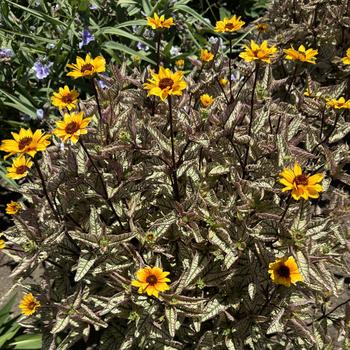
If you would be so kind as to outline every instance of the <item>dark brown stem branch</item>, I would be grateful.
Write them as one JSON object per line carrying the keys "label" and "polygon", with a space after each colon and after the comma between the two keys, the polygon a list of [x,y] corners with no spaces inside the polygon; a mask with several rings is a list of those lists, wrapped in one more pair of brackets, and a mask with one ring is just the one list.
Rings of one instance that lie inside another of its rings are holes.
{"label": "dark brown stem branch", "polygon": [[95,170],[100,180],[102,186],[103,192],[103,196],[111,210],[115,216],[121,228],[124,229],[123,225],[120,218],[115,209],[111,200],[108,195],[107,189],[101,173],[95,163],[85,145],[81,139],[79,139],[79,142],[87,156],[91,164]]}
{"label": "dark brown stem branch", "polygon": [[41,171],[40,166],[37,160],[33,156],[33,161],[40,178],[44,194],[55,217],[57,221],[60,221],[60,217],[58,212],[55,207],[52,201],[49,196],[46,185],[44,177]]}
{"label": "dark brown stem branch", "polygon": [[232,69],[231,65],[232,49],[232,39],[230,36],[229,41],[229,80],[230,96],[231,100],[233,96],[232,93]]}
{"label": "dark brown stem branch", "polygon": [[93,78],[91,79],[93,91],[95,96],[96,101],[99,115],[101,121],[103,121],[102,118],[102,114],[101,107],[99,102],[98,93],[95,82],[95,79]]}
{"label": "dark brown stem branch", "polygon": [[178,201],[180,197],[179,195],[179,191],[177,177],[177,166],[175,158],[174,136],[173,124],[172,107],[171,96],[168,97],[169,113],[170,131],[171,135],[171,139],[172,157],[172,166],[171,170],[173,181],[173,185],[174,199]]}
{"label": "dark brown stem branch", "polygon": [[307,324],[307,326],[309,326],[313,324],[315,322],[321,321],[322,319],[326,318],[340,307],[350,302],[350,298],[346,300],[335,307],[327,313],[324,314],[319,317],[315,320]]}
{"label": "dark brown stem branch", "polygon": [[291,197],[292,199],[291,195],[290,195],[287,200],[285,209],[279,221],[279,223],[283,223],[282,222],[290,206],[291,202]]}
{"label": "dark brown stem branch", "polygon": [[[250,138],[251,132],[254,116],[254,101],[255,93],[257,82],[259,71],[259,63],[256,64],[255,74],[252,91],[251,98],[251,102],[250,117],[248,129],[248,135]],[[244,165],[243,178],[244,178],[246,170],[247,162],[248,162],[248,158],[250,147],[250,143],[247,144],[244,160]]]}
{"label": "dark brown stem branch", "polygon": [[[286,91],[286,95],[285,93],[284,99],[286,99],[290,94],[292,86],[295,80],[298,66],[299,65],[295,64],[294,71],[293,70],[292,78],[289,85],[288,89]],[[278,134],[280,126],[281,120],[281,115],[280,113],[278,120],[276,130],[276,135]]]}

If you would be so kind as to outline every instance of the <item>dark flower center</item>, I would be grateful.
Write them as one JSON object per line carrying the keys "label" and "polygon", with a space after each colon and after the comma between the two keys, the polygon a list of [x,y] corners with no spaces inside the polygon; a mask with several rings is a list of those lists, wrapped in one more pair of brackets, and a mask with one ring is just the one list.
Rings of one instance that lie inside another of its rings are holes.
{"label": "dark flower center", "polygon": [[281,265],[278,270],[277,272],[280,277],[284,277],[286,278],[290,277],[290,271],[288,267],[284,265]]}
{"label": "dark flower center", "polygon": [[81,67],[81,72],[84,73],[86,71],[93,71],[94,67],[92,64],[89,63],[84,65]]}
{"label": "dark flower center", "polygon": [[161,79],[159,83],[159,87],[163,90],[169,87],[169,88],[173,88],[172,87],[174,83],[174,81],[172,79],[168,78],[164,78],[162,79]]}
{"label": "dark flower center", "polygon": [[234,28],[234,24],[232,23],[228,23],[225,25],[225,29],[232,30]]}
{"label": "dark flower center", "polygon": [[25,165],[22,165],[17,168],[16,169],[16,174],[24,174],[28,169],[29,168]]}
{"label": "dark flower center", "polygon": [[77,122],[73,121],[68,124],[67,125],[65,128],[66,133],[69,134],[74,134],[78,129],[79,131],[79,124]]}
{"label": "dark flower center", "polygon": [[308,177],[304,174],[302,174],[298,176],[294,179],[295,184],[298,185],[304,185],[304,186],[308,185]]}
{"label": "dark flower center", "polygon": [[61,100],[62,100],[63,103],[69,104],[73,102],[73,98],[71,94],[67,94],[69,95],[62,96]]}
{"label": "dark flower center", "polygon": [[158,281],[156,276],[154,275],[150,275],[146,278],[146,282],[152,286],[156,284],[157,282]]}
{"label": "dark flower center", "polygon": [[21,139],[18,145],[19,150],[22,150],[32,142],[32,137],[23,137],[25,138]]}
{"label": "dark flower center", "polygon": [[30,310],[34,310],[37,305],[34,301],[32,301],[28,303],[28,309]]}

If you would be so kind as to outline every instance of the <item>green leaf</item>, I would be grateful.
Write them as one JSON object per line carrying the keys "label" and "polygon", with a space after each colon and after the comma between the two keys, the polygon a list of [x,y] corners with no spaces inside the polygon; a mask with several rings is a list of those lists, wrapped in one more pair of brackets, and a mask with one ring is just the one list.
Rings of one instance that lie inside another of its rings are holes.
{"label": "green leaf", "polygon": [[74,281],[78,282],[79,281],[83,278],[93,265],[95,262],[97,258],[91,253],[82,253],[82,255],[80,255],[78,262],[76,274],[74,278]]}
{"label": "green leaf", "polygon": [[176,329],[177,313],[176,309],[173,307],[166,307],[165,310],[165,316],[168,322],[168,327],[170,336],[173,337],[175,336]]}
{"label": "green leaf", "polygon": [[110,49],[115,50],[126,53],[130,56],[137,56],[141,59],[153,65],[156,65],[156,62],[149,58],[141,51],[136,51],[122,44],[111,41],[106,42],[102,44],[102,49],[106,50]]}
{"label": "green leaf", "polygon": [[139,37],[124,30],[119,29],[114,27],[104,27],[106,28],[102,28],[96,33],[99,34],[107,34],[116,35],[119,37],[124,37],[131,40],[132,41],[141,42],[146,45],[147,45],[154,50],[155,50],[155,47],[149,42],[145,40],[141,37]]}
{"label": "green leaf", "polygon": [[22,335],[15,338],[13,342],[8,345],[14,347],[14,349],[22,350],[26,349],[31,350],[41,349],[42,345],[42,335],[40,334],[25,334],[27,335]]}
{"label": "green leaf", "polygon": [[230,306],[225,306],[220,303],[217,298],[214,299],[208,302],[203,311],[203,315],[201,319],[201,323],[202,322],[206,321],[214,317],[220,313],[221,312],[227,309]]}
{"label": "green leaf", "polygon": [[66,24],[55,18],[50,16],[43,12],[38,11],[30,8],[13,2],[9,0],[4,0],[8,3],[36,17],[45,22],[48,22],[54,25],[61,25],[65,27],[66,27]]}
{"label": "green leaf", "polygon": [[204,17],[188,6],[177,3],[175,3],[174,7],[174,11],[178,11],[186,13],[197,20],[203,24],[208,28],[212,30],[214,30],[214,27],[206,21]]}
{"label": "green leaf", "polygon": [[97,239],[98,238],[102,235],[103,230],[102,229],[101,223],[98,212],[94,206],[91,206],[90,209],[89,228],[89,233],[90,235],[94,235]]}
{"label": "green leaf", "polygon": [[66,328],[69,323],[70,319],[70,316],[68,315],[62,314],[58,314],[56,318],[56,322],[54,326],[51,331],[52,334],[56,334],[62,331]]}
{"label": "green leaf", "polygon": [[10,316],[11,310],[16,300],[16,295],[13,295],[9,301],[0,309],[0,327],[6,323],[8,322]]}

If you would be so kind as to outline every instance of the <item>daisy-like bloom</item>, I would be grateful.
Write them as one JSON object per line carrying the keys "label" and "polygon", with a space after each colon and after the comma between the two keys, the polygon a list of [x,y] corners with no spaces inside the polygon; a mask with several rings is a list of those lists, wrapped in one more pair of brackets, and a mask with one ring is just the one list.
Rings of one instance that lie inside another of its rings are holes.
{"label": "daisy-like bloom", "polygon": [[167,272],[164,272],[162,268],[156,267],[146,267],[142,268],[136,272],[136,278],[138,279],[132,281],[132,286],[138,287],[138,293],[147,293],[148,296],[152,296],[159,297],[159,292],[163,292],[170,289],[170,288],[166,282],[170,282],[170,279],[166,277],[171,273]]}
{"label": "daisy-like bloom", "polygon": [[260,32],[267,32],[269,27],[270,26],[266,23],[259,23],[255,25],[256,29]]}
{"label": "daisy-like bloom", "polygon": [[148,79],[148,83],[144,83],[144,88],[149,91],[148,96],[152,95],[159,96],[163,102],[169,95],[176,95],[181,96],[183,90],[187,87],[187,83],[183,79],[183,71],[177,71],[174,73],[169,69],[161,66],[158,74],[152,71],[151,72],[152,78]]}
{"label": "daisy-like bloom", "polygon": [[221,33],[232,33],[239,30],[245,23],[246,22],[242,21],[240,16],[236,18],[236,14],[230,18],[225,18],[221,21],[217,21],[216,24],[215,31]]}
{"label": "daisy-like bloom", "polygon": [[303,197],[306,201],[309,198],[319,198],[319,192],[323,192],[323,186],[318,182],[321,182],[324,176],[320,172],[310,176],[303,173],[301,167],[298,162],[295,162],[293,169],[289,168],[286,168],[278,175],[282,178],[278,180],[281,184],[285,186],[282,190],[283,192],[287,191],[291,191],[292,196],[296,201]]}
{"label": "daisy-like bloom", "polygon": [[24,154],[26,153],[32,157],[39,151],[44,151],[50,143],[47,139],[51,136],[44,133],[40,130],[35,130],[34,135],[30,128],[26,130],[21,128],[19,134],[12,132],[13,140],[9,139],[3,140],[0,149],[2,151],[9,153],[5,158],[5,159],[17,153]]}
{"label": "daisy-like bloom", "polygon": [[318,50],[315,50],[311,48],[307,49],[303,46],[305,45],[300,45],[298,49],[299,50],[296,50],[292,47],[288,49],[283,49],[286,54],[285,58],[289,60],[291,60],[303,62],[307,62],[313,64],[317,63],[316,62],[316,57],[314,57],[318,54]]}
{"label": "daisy-like bloom", "polygon": [[[5,241],[1,239],[0,240],[0,250],[4,249],[6,246]],[[1,238],[1,233],[0,236]]]}
{"label": "daisy-like bloom", "polygon": [[78,98],[79,94],[76,90],[70,90],[68,86],[66,85],[65,84],[64,88],[60,87],[58,92],[54,92],[52,97],[51,95],[51,97],[52,105],[59,108],[61,110],[66,107],[69,111],[76,108],[78,102]]}
{"label": "daisy-like bloom", "polygon": [[228,79],[224,78],[221,78],[219,81],[220,85],[223,87],[225,87],[228,83]]}
{"label": "daisy-like bloom", "polygon": [[214,100],[214,99],[211,95],[207,94],[202,94],[200,97],[200,101],[203,107],[207,108],[208,107],[213,104]]}
{"label": "daisy-like bloom", "polygon": [[256,60],[262,61],[267,63],[271,63],[271,57],[272,59],[277,51],[277,50],[276,46],[268,47],[268,43],[266,40],[262,42],[263,43],[259,46],[255,41],[251,40],[250,44],[250,48],[248,45],[244,45],[245,51],[240,53],[240,57],[244,59],[246,62],[250,62]]}
{"label": "daisy-like bloom", "polygon": [[182,69],[183,69],[185,62],[183,59],[178,59],[180,60],[175,61],[175,64],[177,68]]}
{"label": "daisy-like bloom", "polygon": [[337,101],[337,99],[328,99],[326,105],[328,106],[326,107],[337,109],[350,109],[350,99],[346,101],[344,97],[340,97]]}
{"label": "daisy-like bloom", "polygon": [[27,316],[30,316],[36,312],[38,308],[42,307],[41,306],[40,302],[34,297],[32,293],[30,293],[25,295],[24,296],[20,301],[19,308],[21,309],[21,313]]}
{"label": "daisy-like bloom", "polygon": [[348,65],[350,65],[350,48],[348,48],[346,52],[346,56],[341,59],[343,63],[343,64]]}
{"label": "daisy-like bloom", "polygon": [[157,13],[154,13],[154,17],[147,17],[147,25],[151,26],[151,28],[155,30],[158,29],[164,29],[164,28],[168,29],[175,24],[172,17],[165,19],[164,15],[162,15],[159,17]]}
{"label": "daisy-like bloom", "polygon": [[7,177],[17,180],[26,177],[28,174],[28,170],[32,167],[33,163],[30,159],[22,155],[20,155],[20,156],[14,159],[13,160],[12,165],[11,167],[7,167]]}
{"label": "daisy-like bloom", "polygon": [[22,208],[21,204],[17,202],[13,201],[11,201],[11,202],[7,204],[6,209],[6,214],[10,215],[14,215],[18,213]]}
{"label": "daisy-like bloom", "polygon": [[206,49],[202,49],[200,52],[200,57],[201,61],[205,62],[209,62],[213,60],[214,56],[214,54],[210,52]]}
{"label": "daisy-like bloom", "polygon": [[74,112],[70,114],[66,113],[65,112],[63,121],[56,121],[56,127],[53,132],[57,136],[63,140],[63,143],[69,139],[74,143],[77,143],[80,135],[87,134],[88,131],[87,128],[92,118],[90,117],[85,117],[84,112],[80,112],[78,113]]}
{"label": "daisy-like bloom", "polygon": [[66,74],[76,79],[82,77],[86,77],[90,78],[97,74],[97,73],[101,73],[105,72],[106,68],[106,63],[105,59],[101,56],[97,56],[96,58],[91,58],[92,57],[87,53],[85,60],[78,56],[75,64],[69,64],[66,66],[74,70]]}
{"label": "daisy-like bloom", "polygon": [[297,264],[294,258],[291,255],[290,257],[286,257],[279,259],[277,259],[273,262],[269,264],[269,268],[268,272],[270,275],[270,277],[275,284],[281,284],[289,288],[291,284],[296,284],[296,282],[302,282],[303,278],[299,271]]}

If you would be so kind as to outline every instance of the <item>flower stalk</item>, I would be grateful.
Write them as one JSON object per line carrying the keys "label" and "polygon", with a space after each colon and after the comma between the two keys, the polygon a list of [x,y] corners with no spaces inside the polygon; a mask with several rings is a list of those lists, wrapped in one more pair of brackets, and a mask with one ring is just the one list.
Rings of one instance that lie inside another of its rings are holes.
{"label": "flower stalk", "polygon": [[102,186],[103,192],[103,196],[111,210],[115,216],[121,228],[124,229],[124,227],[119,216],[116,211],[114,207],[112,202],[108,196],[108,194],[106,186],[101,173],[91,156],[85,145],[81,139],[79,139],[79,142],[87,156],[89,160],[96,172],[100,180]]}
{"label": "flower stalk", "polygon": [[173,188],[174,196],[175,200],[179,201],[180,195],[179,197],[179,192],[177,176],[177,164],[175,158],[174,136],[173,124],[172,105],[171,96],[168,97],[169,114],[170,130],[172,154],[172,165],[171,169]]}
{"label": "flower stalk", "polygon": [[40,178],[44,194],[55,217],[57,221],[60,221],[60,216],[49,195],[47,189],[44,177],[40,168],[40,166],[37,160],[33,157],[32,159],[37,171]]}
{"label": "flower stalk", "polygon": [[[259,71],[259,63],[256,63],[255,75],[253,85],[251,99],[250,119],[248,129],[248,135],[250,138],[252,126],[253,122],[254,114],[254,101],[255,93],[257,82]],[[245,154],[244,159],[244,166],[243,177],[245,176],[245,172],[247,164],[250,147],[250,144],[248,143]]]}

